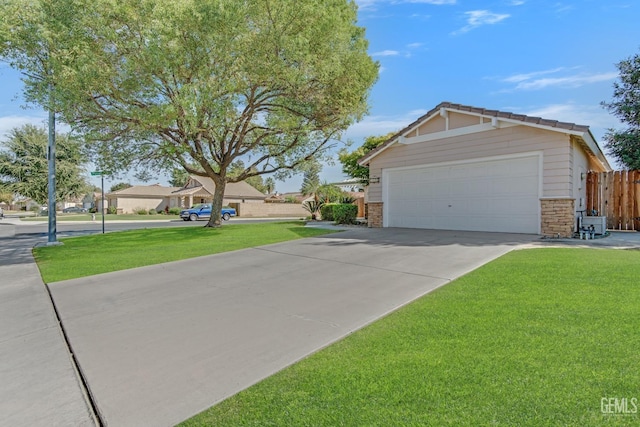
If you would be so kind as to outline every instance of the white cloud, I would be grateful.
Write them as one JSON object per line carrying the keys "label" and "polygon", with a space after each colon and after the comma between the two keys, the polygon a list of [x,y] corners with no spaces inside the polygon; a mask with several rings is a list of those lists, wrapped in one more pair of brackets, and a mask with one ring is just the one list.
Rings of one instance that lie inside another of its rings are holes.
{"label": "white cloud", "polygon": [[26,124],[32,124],[36,126],[47,126],[47,115],[39,115],[30,116],[24,115],[10,115],[6,116],[0,117],[0,138],[4,138],[13,128],[20,127]]}
{"label": "white cloud", "polygon": [[392,132],[397,132],[410,124],[418,118],[427,113],[429,110],[417,109],[395,116],[367,116],[360,122],[353,125],[345,132],[344,140],[352,140],[359,144],[368,136],[374,136],[383,135]]}
{"label": "white cloud", "polygon": [[457,3],[457,0],[401,0],[399,1],[394,1],[391,3],[419,3],[423,4],[444,5],[452,5]]}
{"label": "white cloud", "polygon": [[621,123],[616,117],[610,114],[603,108],[599,105],[594,105],[590,104],[584,105],[571,102],[566,103],[552,104],[524,109],[518,109],[518,113],[536,117],[540,117],[551,120],[555,120],[589,126],[596,140],[601,141],[608,128],[613,128],[620,127]]}
{"label": "white cloud", "polygon": [[415,43],[411,43],[407,45],[407,48],[411,49],[415,49],[423,46],[425,44],[417,42]]}
{"label": "white cloud", "polygon": [[608,73],[588,74],[580,74],[561,77],[549,77],[534,79],[525,79],[518,82],[514,89],[517,90],[537,90],[546,89],[551,87],[566,88],[576,88],[590,84],[613,80],[619,75],[615,72],[606,72]]}
{"label": "white cloud", "polygon": [[513,83],[519,83],[525,81],[530,80],[535,77],[542,75],[553,74],[565,70],[564,66],[552,69],[527,73],[517,74],[503,79],[504,82]]}
{"label": "white cloud", "polygon": [[371,56],[396,56],[400,54],[400,52],[399,51],[391,50],[386,50],[377,52],[371,54]]}
{"label": "white cloud", "polygon": [[452,5],[457,3],[457,0],[356,0],[357,5],[361,11],[372,10],[376,10],[376,4],[391,4],[414,3],[422,4],[441,5]]}
{"label": "white cloud", "polygon": [[523,0],[512,0],[510,3],[510,5],[515,6],[519,6],[525,4],[525,1]]}
{"label": "white cloud", "polygon": [[563,13],[572,11],[575,7],[573,5],[569,5],[562,3],[559,2],[554,5],[555,12],[558,14],[562,14]]}
{"label": "white cloud", "polygon": [[510,14],[499,14],[491,12],[487,10],[476,10],[472,11],[464,12],[467,17],[467,25],[451,34],[455,34],[454,35],[468,32],[474,29],[484,25],[492,25],[500,22],[510,17]]}

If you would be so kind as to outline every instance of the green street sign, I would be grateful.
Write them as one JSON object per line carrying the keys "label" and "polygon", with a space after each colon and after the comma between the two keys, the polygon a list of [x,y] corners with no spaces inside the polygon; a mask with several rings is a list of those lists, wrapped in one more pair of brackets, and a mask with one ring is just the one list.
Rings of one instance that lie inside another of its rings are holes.
{"label": "green street sign", "polygon": [[91,174],[91,176],[98,176],[103,175],[104,172],[102,171],[92,171]]}

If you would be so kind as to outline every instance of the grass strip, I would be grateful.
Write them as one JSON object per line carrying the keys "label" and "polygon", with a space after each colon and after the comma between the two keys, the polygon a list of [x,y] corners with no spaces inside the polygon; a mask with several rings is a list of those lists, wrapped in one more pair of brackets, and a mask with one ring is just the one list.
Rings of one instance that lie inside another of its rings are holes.
{"label": "grass strip", "polygon": [[630,399],[640,399],[640,279],[640,251],[546,248],[514,251],[397,311],[375,323],[184,422],[182,426],[529,426],[617,426],[640,425],[638,414],[603,414],[602,398],[628,399],[627,411],[634,411]]}
{"label": "grass strip", "polygon": [[75,278],[213,254],[331,233],[331,230],[305,227],[302,221],[247,224],[226,224],[221,228],[189,227],[172,227],[168,228],[135,230],[60,239],[63,245],[34,248],[34,255],[44,281],[48,283]]}

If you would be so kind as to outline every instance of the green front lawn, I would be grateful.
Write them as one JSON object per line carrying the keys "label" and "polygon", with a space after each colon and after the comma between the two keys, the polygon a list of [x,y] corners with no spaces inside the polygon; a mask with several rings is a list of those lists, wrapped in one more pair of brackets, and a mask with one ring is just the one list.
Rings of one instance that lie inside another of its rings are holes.
{"label": "green front lawn", "polygon": [[[547,248],[514,251],[430,294],[185,422],[184,426],[561,426],[640,425],[639,414],[602,414],[602,398],[627,399],[627,410],[632,412],[640,403],[640,251]],[[604,410],[614,411],[612,404]]]}
{"label": "green front lawn", "polygon": [[34,249],[34,255],[44,281],[48,283],[109,272],[230,251],[330,233],[333,231],[314,228],[306,228],[301,221],[248,224],[226,224],[222,229],[199,227],[177,227],[158,229],[146,229],[59,239],[65,244],[58,246],[38,247]]}

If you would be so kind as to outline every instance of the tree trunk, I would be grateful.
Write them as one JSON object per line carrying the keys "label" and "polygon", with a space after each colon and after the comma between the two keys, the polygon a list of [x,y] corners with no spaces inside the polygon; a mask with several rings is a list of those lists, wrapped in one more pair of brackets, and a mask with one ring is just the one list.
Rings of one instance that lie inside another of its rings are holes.
{"label": "tree trunk", "polygon": [[212,227],[216,228],[221,227],[222,218],[221,217],[221,212],[223,205],[223,201],[226,184],[226,179],[214,179],[212,178],[215,184],[215,189],[212,203],[211,216],[209,221],[205,227]]}

